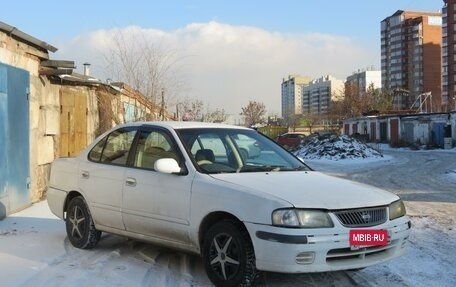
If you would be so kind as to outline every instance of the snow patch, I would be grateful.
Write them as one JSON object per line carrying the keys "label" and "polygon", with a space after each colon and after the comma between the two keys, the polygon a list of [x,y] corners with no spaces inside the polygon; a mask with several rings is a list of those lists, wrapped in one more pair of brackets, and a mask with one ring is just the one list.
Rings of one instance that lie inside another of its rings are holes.
{"label": "snow patch", "polygon": [[378,150],[366,144],[355,138],[345,135],[326,134],[328,135],[313,135],[303,140],[299,148],[295,153],[295,155],[304,159],[328,159],[338,161],[338,160],[376,158],[382,158],[383,154]]}

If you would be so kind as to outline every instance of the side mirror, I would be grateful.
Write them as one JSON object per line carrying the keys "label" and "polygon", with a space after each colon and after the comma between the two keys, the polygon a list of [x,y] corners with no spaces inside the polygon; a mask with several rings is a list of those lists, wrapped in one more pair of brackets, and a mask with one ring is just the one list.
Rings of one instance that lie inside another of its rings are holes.
{"label": "side mirror", "polygon": [[154,170],[158,172],[172,174],[180,174],[182,170],[179,166],[178,162],[174,159],[170,158],[164,158],[157,160],[154,164]]}

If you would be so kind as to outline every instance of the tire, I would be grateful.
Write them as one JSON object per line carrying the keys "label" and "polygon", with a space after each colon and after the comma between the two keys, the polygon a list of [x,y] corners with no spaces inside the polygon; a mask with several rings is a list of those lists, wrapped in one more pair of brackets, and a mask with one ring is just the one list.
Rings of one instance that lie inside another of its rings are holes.
{"label": "tire", "polygon": [[203,263],[207,274],[212,283],[216,286],[222,287],[235,286],[251,286],[257,274],[255,262],[255,256],[252,244],[248,234],[244,227],[233,221],[220,221],[212,226],[205,234],[202,253],[203,257]]}
{"label": "tire", "polygon": [[96,230],[94,223],[89,210],[85,201],[81,196],[79,196],[72,199],[71,200],[68,206],[66,218],[66,230],[69,240],[74,247],[84,249],[88,249],[92,248],[97,245],[101,235],[100,231]]}

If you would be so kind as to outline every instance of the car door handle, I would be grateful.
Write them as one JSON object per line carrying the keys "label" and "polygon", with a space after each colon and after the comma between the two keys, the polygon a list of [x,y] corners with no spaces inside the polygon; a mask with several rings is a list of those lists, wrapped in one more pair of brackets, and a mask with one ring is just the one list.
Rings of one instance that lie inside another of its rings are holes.
{"label": "car door handle", "polygon": [[136,186],[136,180],[133,178],[127,178],[126,181],[126,185],[129,186],[133,187]]}
{"label": "car door handle", "polygon": [[82,177],[86,179],[89,178],[89,172],[87,171],[82,171],[81,176],[82,174]]}

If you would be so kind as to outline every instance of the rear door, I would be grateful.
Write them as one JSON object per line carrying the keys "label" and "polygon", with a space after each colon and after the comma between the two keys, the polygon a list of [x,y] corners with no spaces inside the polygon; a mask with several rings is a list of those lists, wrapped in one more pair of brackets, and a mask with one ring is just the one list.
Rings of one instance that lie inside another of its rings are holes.
{"label": "rear door", "polygon": [[112,228],[124,230],[121,211],[122,197],[123,188],[125,184],[124,177],[130,149],[132,145],[136,132],[137,128],[133,127],[117,129],[96,144],[89,153],[87,159],[81,163],[79,173],[79,185],[86,198],[89,202],[91,208],[92,216],[97,224]]}

